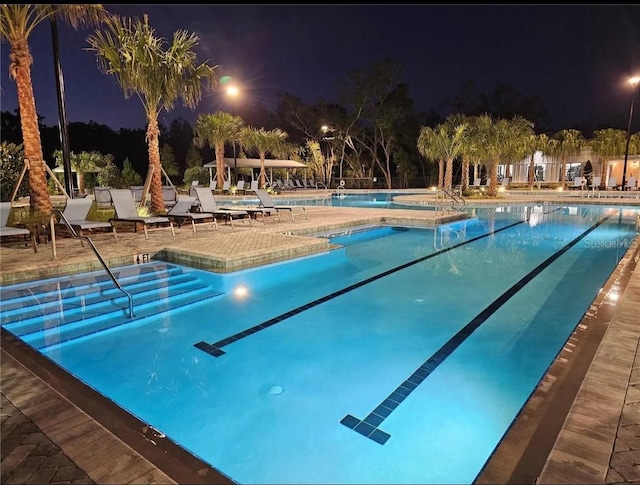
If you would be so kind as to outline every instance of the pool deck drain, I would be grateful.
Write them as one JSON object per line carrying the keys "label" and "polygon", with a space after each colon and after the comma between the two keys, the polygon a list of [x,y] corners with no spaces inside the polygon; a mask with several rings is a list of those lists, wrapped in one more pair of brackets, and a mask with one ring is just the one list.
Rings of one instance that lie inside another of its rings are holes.
{"label": "pool deck drain", "polygon": [[[30,349],[17,349],[21,343],[11,341],[3,330],[1,367],[2,373],[2,483],[199,483],[233,483],[228,479],[187,453],[183,455],[148,429],[140,429],[102,401],[86,396],[86,390],[72,389],[77,383],[64,381],[53,368],[24,356]],[[544,451],[544,467],[537,478],[539,483],[636,483],[640,481],[633,459],[640,451],[640,413],[640,359],[635,362],[640,334],[640,270],[625,275],[628,284],[617,303],[607,302],[612,317],[585,378],[578,383],[579,391],[550,450]],[[105,248],[111,265],[131,264],[140,254],[155,255],[159,248],[191,247],[197,258],[209,255],[211,260],[222,263],[219,271],[229,271],[326,250],[301,243],[309,234],[357,225],[383,223],[433,226],[437,223],[427,217],[395,210],[380,217],[379,208],[371,211],[324,207],[310,207],[308,221],[256,224],[250,229],[239,224],[233,229],[223,226],[217,234],[206,227],[199,228],[194,236],[186,226],[178,230],[175,239],[163,229],[151,232],[147,242],[142,234],[125,234],[116,247],[108,235],[95,237],[95,241],[101,251]],[[59,261],[52,261],[48,246],[41,244],[37,255],[29,248],[0,248],[0,283],[4,284],[97,269],[76,240],[62,240],[58,247]],[[502,461],[504,450],[510,447],[506,436],[476,483],[535,483],[531,481],[513,481],[514,477],[525,477],[526,453]],[[617,273],[629,272],[629,258],[638,259],[637,239],[627,257],[616,269]],[[291,231],[295,242],[290,246],[266,234],[283,235]],[[529,401],[528,406],[541,407],[543,403]],[[255,246],[246,248],[247,239]],[[553,386],[543,380],[540,386]]]}

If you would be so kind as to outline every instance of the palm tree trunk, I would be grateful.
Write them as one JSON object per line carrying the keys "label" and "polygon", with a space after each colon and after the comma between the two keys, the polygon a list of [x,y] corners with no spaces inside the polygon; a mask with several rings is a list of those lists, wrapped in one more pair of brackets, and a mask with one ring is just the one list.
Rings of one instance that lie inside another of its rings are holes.
{"label": "palm tree trunk", "polygon": [[442,160],[439,160],[439,167],[438,184],[438,188],[440,189],[444,187],[444,160],[440,159]]}
{"label": "palm tree trunk", "polygon": [[462,162],[462,173],[461,188],[463,193],[468,191],[469,187],[469,169],[470,165],[469,160],[465,157],[463,157]]}
{"label": "palm tree trunk", "polygon": [[452,188],[453,166],[453,160],[454,159],[450,158],[446,160],[446,168],[444,182],[444,187],[450,190]]}
{"label": "palm tree trunk", "polygon": [[51,200],[47,188],[47,182],[43,156],[34,95],[30,70],[31,58],[26,40],[12,47],[11,60],[15,65],[15,75],[25,158],[25,163],[28,163],[29,174],[30,208],[37,213],[48,216],[52,210]]}
{"label": "palm tree trunk", "polygon": [[498,167],[498,162],[491,164],[490,175],[490,182],[489,186],[488,195],[492,197],[497,197],[497,189]]}
{"label": "palm tree trunk", "polygon": [[260,156],[260,168],[259,185],[262,190],[265,186],[265,180],[266,176],[265,167],[265,161],[266,155],[261,153]]}
{"label": "palm tree trunk", "polygon": [[528,182],[531,190],[532,189],[533,189],[534,180],[535,176],[535,167],[534,154],[532,154],[530,160],[528,174]]}
{"label": "palm tree trunk", "polygon": [[217,187],[219,188],[223,187],[225,179],[224,166],[224,143],[220,146],[216,146],[215,150],[216,162],[216,173]]}
{"label": "palm tree trunk", "polygon": [[561,187],[564,188],[566,180],[566,157],[562,157],[561,162],[561,178],[560,176]]}
{"label": "palm tree trunk", "polygon": [[149,184],[151,199],[151,209],[154,213],[158,214],[166,212],[162,191],[162,184],[161,177],[162,173],[159,146],[159,128],[156,115],[155,117],[150,116],[147,132],[147,136],[149,160],[149,169],[148,176],[151,174],[150,186]]}

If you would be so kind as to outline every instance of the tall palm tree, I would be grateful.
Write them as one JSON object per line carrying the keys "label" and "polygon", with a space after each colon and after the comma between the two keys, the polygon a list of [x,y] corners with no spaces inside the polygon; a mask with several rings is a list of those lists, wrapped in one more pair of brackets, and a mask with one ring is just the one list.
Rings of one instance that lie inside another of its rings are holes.
{"label": "tall palm tree", "polygon": [[601,161],[601,185],[606,185],[609,160],[614,157],[619,156],[624,154],[626,142],[626,133],[624,130],[612,129],[602,129],[594,131],[590,143],[593,152],[599,156]]}
{"label": "tall palm tree", "polygon": [[211,66],[206,63],[197,64],[194,49],[199,43],[199,37],[182,29],[174,32],[171,44],[165,48],[166,40],[156,36],[155,31],[149,24],[147,14],[141,19],[128,19],[118,16],[111,16],[105,23],[105,27],[97,31],[87,39],[90,46],[88,50],[95,51],[100,71],[115,78],[123,90],[126,99],[135,94],[142,102],[148,122],[146,138],[148,144],[149,166],[145,187],[150,189],[152,211],[158,213],[166,211],[162,193],[161,166],[159,147],[159,132],[158,117],[163,109],[168,111],[172,109],[177,100],[181,100],[184,106],[194,109],[202,97],[203,82],[212,87],[217,83],[216,66]]}
{"label": "tall palm tree", "polygon": [[195,136],[193,140],[194,145],[201,148],[207,145],[215,151],[216,161],[216,172],[217,186],[222,187],[225,179],[224,160],[224,149],[226,143],[233,143],[237,141],[237,136],[244,124],[241,118],[225,112],[219,111],[212,114],[200,114],[197,119],[194,132]]}
{"label": "tall palm tree", "polygon": [[528,180],[529,188],[533,190],[533,185],[535,181],[535,152],[540,151],[543,153],[548,153],[549,137],[545,134],[532,134],[528,141],[529,145],[528,146],[529,166],[528,171]]}
{"label": "tall palm tree", "polygon": [[43,21],[60,18],[74,28],[97,22],[106,14],[101,4],[61,4],[47,5],[25,4],[0,4],[0,38],[10,44],[10,55],[9,74],[16,84],[25,159],[29,169],[29,177],[30,209],[45,216],[51,213],[52,208],[47,186],[45,163],[43,155],[31,74],[31,67],[33,60],[28,43],[29,37],[36,27]]}
{"label": "tall palm tree", "polygon": [[565,187],[566,177],[566,165],[569,157],[579,154],[581,149],[587,143],[580,130],[570,129],[565,129],[567,130],[562,130],[553,135],[553,138],[559,142],[554,147],[554,155],[560,158],[561,162],[561,172],[560,177],[561,187]]}
{"label": "tall palm tree", "polygon": [[258,155],[260,159],[260,166],[259,187],[264,189],[266,176],[265,167],[265,161],[267,153],[276,154],[280,153],[288,136],[286,132],[280,129],[266,130],[263,128],[257,129],[250,127],[245,127],[240,134],[241,145],[248,151],[255,151]]}

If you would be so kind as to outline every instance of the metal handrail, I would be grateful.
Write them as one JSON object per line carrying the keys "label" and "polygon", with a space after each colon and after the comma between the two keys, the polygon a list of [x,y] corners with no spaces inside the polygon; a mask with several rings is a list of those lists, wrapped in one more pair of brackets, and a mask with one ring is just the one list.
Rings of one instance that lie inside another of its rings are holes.
{"label": "metal handrail", "polygon": [[54,209],[51,214],[50,219],[50,225],[52,233],[52,244],[54,248],[54,258],[55,256],[55,235],[54,231],[55,221],[54,214],[58,213],[61,219],[70,231],[73,237],[77,239],[82,239],[86,240],[101,264],[119,290],[126,295],[129,301],[129,317],[134,318],[133,302],[133,298],[131,294],[124,290],[106,263],[90,238],[87,236],[77,234],[72,226],[61,211],[58,209]]}
{"label": "metal handrail", "polygon": [[451,190],[443,187],[436,193],[436,211],[438,210],[438,206],[439,194],[442,193],[442,210],[444,210],[444,202],[447,198],[451,200],[451,208],[458,211],[464,210],[467,206],[467,203],[464,199],[464,197],[460,196]]}

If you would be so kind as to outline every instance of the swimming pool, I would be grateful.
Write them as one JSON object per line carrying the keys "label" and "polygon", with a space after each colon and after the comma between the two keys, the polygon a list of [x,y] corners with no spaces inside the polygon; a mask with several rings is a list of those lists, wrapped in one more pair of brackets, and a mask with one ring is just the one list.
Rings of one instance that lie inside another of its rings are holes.
{"label": "swimming pool", "polygon": [[[296,198],[292,195],[280,199],[278,195],[272,196],[278,204],[285,205],[329,206],[334,207],[351,207],[376,208],[405,209],[409,208],[417,210],[435,210],[434,206],[404,205],[394,201],[394,197],[401,195],[415,195],[418,193],[390,191],[386,192],[348,193],[333,193],[326,196],[320,196]],[[229,202],[240,205],[257,205],[259,201],[256,197],[255,199],[239,199]]]}
{"label": "swimming pool", "polygon": [[[116,316],[91,318],[94,303],[112,308],[115,315],[128,305],[105,290],[98,274],[75,276],[76,288],[59,279],[47,281],[49,292],[63,294],[68,306],[43,316],[27,313],[15,297],[35,292],[43,309],[46,300],[33,284],[2,287],[2,325],[17,334],[61,366],[239,483],[471,483],[490,455],[634,237],[636,210],[586,207],[537,206],[478,210],[477,218],[443,226],[437,230],[383,227],[341,232],[331,238],[343,247],[329,253],[222,276],[159,262],[122,268],[127,286],[136,294],[138,321],[117,320]],[[175,301],[172,313],[162,313],[160,306]],[[52,295],[50,305],[61,305]]]}

